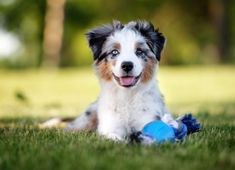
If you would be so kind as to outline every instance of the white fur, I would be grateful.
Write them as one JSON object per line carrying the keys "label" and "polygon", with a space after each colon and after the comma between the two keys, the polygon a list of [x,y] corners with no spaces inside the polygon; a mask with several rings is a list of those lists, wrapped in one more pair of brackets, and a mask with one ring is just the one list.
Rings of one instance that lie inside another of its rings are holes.
{"label": "white fur", "polygon": [[127,29],[124,28],[123,30],[115,32],[114,35],[110,36],[108,39],[106,44],[107,44],[104,48],[106,50],[110,43],[111,44],[115,42],[117,42],[120,44],[121,44],[120,54],[117,58],[115,67],[112,67],[112,71],[115,75],[119,77],[122,76],[122,71],[121,66],[122,62],[129,61],[133,63],[134,63],[134,68],[132,74],[134,76],[139,76],[143,69],[143,66],[141,61],[135,54],[135,43],[138,42],[142,42],[144,43],[145,41],[143,37],[137,33],[131,30]]}
{"label": "white fur", "polygon": [[99,121],[98,128],[98,133],[109,138],[116,140],[123,140],[127,135],[131,133],[131,129],[133,128],[138,131],[142,129],[146,124],[159,118],[166,123],[178,129],[178,123],[176,122],[168,111],[164,104],[163,99],[160,93],[158,86],[157,87],[154,80],[147,84],[131,89],[126,89],[115,86],[111,83],[110,84],[106,83],[102,85],[101,94],[98,103],[98,117]]}
{"label": "white fur", "polygon": [[[157,119],[160,119],[166,123],[178,129],[178,124],[171,115],[165,106],[163,98],[161,94],[156,80],[155,79],[156,75],[154,74],[153,79],[148,81],[147,83],[142,83],[139,79],[139,81],[135,86],[128,88],[122,87],[116,83],[114,79],[111,81],[107,81],[100,78],[101,92],[99,97],[97,101],[97,106],[98,126],[97,131],[99,134],[111,139],[118,140],[123,140],[131,133],[131,129],[133,128],[138,131],[142,129],[146,124]],[[134,63],[134,66],[132,74],[134,76],[138,76],[143,72],[144,66],[143,61],[135,55],[135,42],[145,42],[144,37],[135,32],[125,27],[122,31],[116,31],[112,36],[108,37],[103,48],[103,52],[108,51],[113,42],[117,42],[121,44],[121,50],[119,55],[116,59],[116,65],[111,68],[111,71],[117,76],[122,76],[121,63],[124,61],[130,61]],[[85,124],[80,122],[82,121],[86,122],[88,119],[84,118],[84,114],[74,122],[72,128],[74,129],[79,128]],[[156,65],[156,69],[159,67]]]}

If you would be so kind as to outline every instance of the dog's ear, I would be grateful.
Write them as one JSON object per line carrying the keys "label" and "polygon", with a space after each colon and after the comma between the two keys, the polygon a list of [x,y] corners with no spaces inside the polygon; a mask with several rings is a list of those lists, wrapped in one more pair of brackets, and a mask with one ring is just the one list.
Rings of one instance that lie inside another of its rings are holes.
{"label": "dog's ear", "polygon": [[104,43],[105,42],[107,37],[112,33],[113,29],[114,28],[110,25],[105,25],[105,26],[97,28],[94,29],[86,33],[86,35],[88,42],[89,46],[91,49],[93,53],[94,60],[97,60],[99,57],[102,51],[102,47]]}
{"label": "dog's ear", "polygon": [[118,21],[113,21],[113,24],[108,25],[104,25],[103,27],[96,28],[86,33],[87,41],[88,39],[89,46],[93,52],[94,60],[100,59],[99,58],[101,54],[103,45],[109,35],[110,36],[114,31],[114,30],[118,29],[122,29],[124,26]]}
{"label": "dog's ear", "polygon": [[158,29],[154,29],[154,25],[149,22],[145,22],[137,21],[135,25],[135,29],[141,33],[141,35],[145,37],[147,41],[147,43],[150,48],[155,55],[158,61],[160,61],[161,53],[162,50],[164,46],[165,42],[165,38],[162,33],[160,33]]}

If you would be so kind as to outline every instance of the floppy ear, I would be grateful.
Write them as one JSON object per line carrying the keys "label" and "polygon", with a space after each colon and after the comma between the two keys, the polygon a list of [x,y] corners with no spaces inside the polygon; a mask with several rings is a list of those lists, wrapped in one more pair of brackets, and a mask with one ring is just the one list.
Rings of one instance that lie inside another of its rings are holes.
{"label": "floppy ear", "polygon": [[150,48],[155,55],[158,61],[160,61],[161,53],[162,50],[164,46],[165,42],[165,38],[162,33],[159,32],[158,29],[154,29],[154,27],[151,23],[147,22],[142,22],[138,21],[140,22],[136,22],[135,29],[139,31],[141,34],[141,35],[145,37],[147,41],[147,43]]}
{"label": "floppy ear", "polygon": [[118,29],[122,29],[123,27],[123,25],[118,21],[113,21],[113,24],[108,25],[104,25],[103,27],[96,28],[86,33],[87,41],[88,39],[89,46],[93,52],[94,60],[100,59],[99,58],[101,54],[103,45],[107,38],[107,37],[111,35],[114,30]]}
{"label": "floppy ear", "polygon": [[112,26],[111,25],[107,25],[102,27],[96,28],[86,33],[86,35],[88,42],[89,46],[91,49],[93,53],[94,60],[98,59],[102,51],[102,47],[104,43],[105,42],[107,37],[110,35],[113,30]]}

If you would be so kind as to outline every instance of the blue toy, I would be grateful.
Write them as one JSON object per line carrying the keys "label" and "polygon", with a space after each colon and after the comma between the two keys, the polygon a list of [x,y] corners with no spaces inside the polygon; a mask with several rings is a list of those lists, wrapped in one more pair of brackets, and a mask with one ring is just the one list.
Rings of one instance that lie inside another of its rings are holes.
{"label": "blue toy", "polygon": [[163,143],[167,141],[169,141],[174,142],[175,138],[175,134],[174,129],[163,122],[158,120],[159,121],[155,121],[151,122],[144,126],[144,127],[141,132],[144,135],[149,137],[153,140],[159,143]]}
{"label": "blue toy", "polygon": [[159,120],[151,122],[144,126],[144,127],[141,131],[137,132],[133,129],[131,130],[133,131],[130,137],[132,143],[133,142],[145,144],[149,144],[156,143],[160,144],[168,141],[170,142],[181,141],[185,139],[187,135],[193,133],[198,132],[201,128],[201,126],[199,122],[197,122],[196,118],[192,117],[192,115],[191,114],[187,114],[182,117],[177,119],[178,122],[179,120],[180,126],[178,129],[176,129]]}

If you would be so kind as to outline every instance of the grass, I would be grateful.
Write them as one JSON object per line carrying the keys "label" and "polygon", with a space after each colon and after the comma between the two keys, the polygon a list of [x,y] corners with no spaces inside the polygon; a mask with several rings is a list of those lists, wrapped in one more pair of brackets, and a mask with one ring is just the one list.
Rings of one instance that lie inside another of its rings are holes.
{"label": "grass", "polygon": [[55,169],[59,170],[70,169],[119,169],[164,169],[175,169],[186,170],[211,169],[216,170],[222,169],[226,170],[235,168],[235,82],[234,76],[235,68],[230,66],[215,66],[211,67],[161,67],[159,75],[160,86],[166,98],[166,102],[174,113],[178,115],[188,111],[193,111],[194,115],[203,123],[203,130],[199,133],[191,135],[182,143],[157,145],[149,147],[119,143],[115,143],[101,138],[94,133],[90,134],[82,133],[66,133],[61,129],[41,129],[37,128],[37,124],[53,116],[73,116],[85,108],[85,106],[96,98],[99,90],[98,83],[90,69],[70,70],[44,70],[12,71],[0,70],[0,77],[0,170],[20,169],[24,170],[29,169]]}

